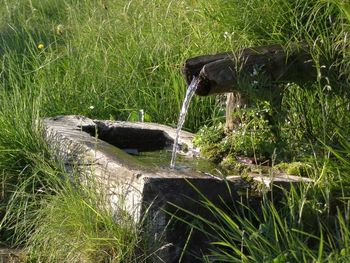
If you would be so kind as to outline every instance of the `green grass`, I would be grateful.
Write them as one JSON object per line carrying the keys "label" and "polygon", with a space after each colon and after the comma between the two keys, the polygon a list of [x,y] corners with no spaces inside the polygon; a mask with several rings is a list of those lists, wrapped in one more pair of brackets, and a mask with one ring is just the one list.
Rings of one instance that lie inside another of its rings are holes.
{"label": "green grass", "polygon": [[[315,181],[314,185],[284,194],[282,207],[266,201],[262,204],[264,215],[258,218],[253,210],[240,208],[258,223],[254,224],[245,218],[228,214],[206,201],[207,208],[215,214],[221,223],[217,225],[204,221],[217,234],[213,236],[213,252],[207,256],[209,261],[248,262],[346,262],[349,257],[348,202],[349,198],[349,130],[348,97],[350,68],[348,36],[350,26],[349,5],[343,0],[302,0],[288,1],[280,0],[214,1],[108,0],[68,0],[64,1],[42,0],[4,0],[0,8],[0,237],[2,243],[25,246],[33,262],[87,261],[139,262],[144,260],[138,230],[125,216],[115,225],[109,207],[99,205],[102,197],[88,187],[77,191],[68,183],[58,179],[66,176],[61,163],[53,159],[42,137],[40,118],[62,114],[80,114],[93,118],[117,120],[134,120],[135,113],[142,109],[146,112],[148,120],[175,126],[186,88],[181,72],[182,63],[189,57],[264,44],[281,44],[287,47],[294,42],[306,42],[320,73],[317,82],[304,87],[291,86],[286,90],[282,106],[287,115],[286,122],[281,124],[282,136],[290,151],[291,159],[305,158],[313,168],[310,175]],[[185,126],[187,130],[197,131],[201,126],[215,124],[223,120],[223,113],[214,97],[208,98],[195,98],[191,105]]]}
{"label": "green grass", "polygon": [[311,200],[316,197],[304,196],[306,189],[299,190],[293,189],[291,193],[286,193],[285,200],[289,200],[282,208],[275,203],[268,201],[268,195],[261,205],[261,213],[248,207],[241,205],[228,211],[220,208],[206,199],[201,204],[215,216],[216,221],[208,221],[196,215],[192,215],[198,224],[186,221],[193,228],[206,234],[212,241],[211,251],[206,256],[208,262],[347,262],[350,256],[348,244],[350,235],[347,217],[349,211],[347,207],[338,210],[334,217],[325,219],[326,211],[322,210],[322,199],[317,203]]}
{"label": "green grass", "polygon": [[[32,90],[43,94],[40,106],[43,115],[51,115],[75,113],[103,119],[127,119],[132,112],[144,109],[152,121],[175,125],[178,118],[176,109],[180,109],[186,87],[180,72],[182,64],[188,57],[209,52],[216,52],[224,49],[222,44],[224,30],[218,24],[218,30],[207,30],[211,23],[201,5],[192,3],[189,6],[182,2],[144,1],[131,2],[124,4],[120,1],[106,1],[107,11],[101,1],[68,1],[54,4],[50,1],[20,1],[9,4],[12,8],[2,7],[3,27],[7,30],[1,35],[2,47],[5,57],[3,64],[3,77],[5,86],[13,86],[12,81],[28,84]],[[212,117],[214,101],[210,99],[195,100],[192,107],[204,109],[201,111],[192,111],[187,122],[187,127],[193,130]],[[201,45],[203,37],[209,42],[205,46]],[[56,26],[62,26],[62,31],[58,34]],[[38,49],[38,44],[44,44],[44,49]]]}
{"label": "green grass", "polygon": [[[140,231],[136,224],[130,216],[122,210],[122,204],[120,204],[120,213],[113,215],[112,209],[107,205],[107,197],[100,193],[96,193],[96,189],[102,189],[93,184],[77,189],[77,185],[72,186],[70,182],[60,191],[54,195],[48,195],[46,198],[40,199],[40,208],[35,216],[31,221],[33,229],[27,242],[27,250],[29,254],[29,261],[36,262],[142,262],[141,253]],[[140,255],[135,255],[138,247]]]}

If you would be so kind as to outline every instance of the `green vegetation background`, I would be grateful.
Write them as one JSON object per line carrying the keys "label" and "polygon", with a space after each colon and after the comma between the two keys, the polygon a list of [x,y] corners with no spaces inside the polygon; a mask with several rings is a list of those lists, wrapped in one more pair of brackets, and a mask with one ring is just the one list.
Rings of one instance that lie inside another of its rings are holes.
{"label": "green vegetation background", "polygon": [[[319,74],[317,82],[304,89],[295,86],[285,97],[285,108],[290,114],[287,135],[296,153],[306,147],[313,157],[310,176],[316,180],[314,185],[286,195],[284,211],[277,211],[273,205],[268,203],[258,228],[239,218],[240,228],[221,211],[214,210],[225,223],[221,229],[213,229],[220,234],[212,239],[217,242],[209,260],[240,262],[347,262],[350,253],[348,193],[349,157],[349,100],[344,94],[349,88],[349,39],[350,6],[345,0],[305,0],[191,1],[136,0],[132,1],[110,0],[1,0],[0,10],[0,215],[3,219],[0,224],[0,242],[27,247],[33,262],[80,262],[84,260],[92,262],[97,259],[118,262],[141,262],[140,258],[134,256],[135,248],[140,253],[142,245],[134,226],[123,221],[121,229],[113,225],[109,208],[103,208],[98,201],[104,197],[73,190],[69,183],[55,179],[67,177],[61,164],[52,158],[41,136],[40,118],[62,114],[79,114],[93,118],[119,120],[135,120],[140,109],[145,111],[146,120],[175,126],[186,88],[181,72],[182,63],[189,57],[263,44],[282,44],[286,46],[293,42],[307,42],[320,73],[322,67],[338,69],[336,75],[331,71]],[[202,126],[215,124],[223,120],[221,108],[216,98],[194,98],[185,127],[195,132]],[[69,253],[65,254],[60,250],[63,239]],[[88,240],[85,245],[75,246],[78,240]],[[64,215],[68,215],[67,225],[60,222]],[[246,242],[242,241],[247,233],[253,237]],[[240,239],[244,253],[236,246]],[[70,215],[66,210],[77,205]]]}

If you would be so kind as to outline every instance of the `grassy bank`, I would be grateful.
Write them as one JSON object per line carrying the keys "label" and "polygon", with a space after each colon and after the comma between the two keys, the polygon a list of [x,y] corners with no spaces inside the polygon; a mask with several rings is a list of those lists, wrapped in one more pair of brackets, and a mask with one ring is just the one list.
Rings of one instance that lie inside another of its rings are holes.
{"label": "grassy bank", "polygon": [[[123,221],[113,225],[111,213],[96,206],[99,197],[93,193],[73,192],[69,185],[57,184],[57,178],[67,178],[62,165],[52,158],[41,136],[40,117],[62,114],[80,114],[93,118],[117,120],[136,120],[139,110],[145,110],[145,120],[175,125],[186,87],[180,73],[181,65],[187,57],[205,52],[219,51],[223,29],[209,30],[218,26],[206,21],[206,10],[201,4],[180,2],[165,3],[161,1],[141,1],[124,3],[120,1],[4,1],[0,8],[0,54],[1,58],[0,79],[0,144],[1,192],[0,215],[1,219],[0,242],[6,246],[25,246],[29,252],[29,261],[89,261],[104,260],[117,262],[134,261],[141,262],[151,256],[139,258],[143,250],[137,243],[137,227]],[[213,97],[203,100],[196,99],[192,107],[203,110],[192,110],[186,128],[193,131],[205,122],[209,122],[218,115]],[[63,225],[58,221],[65,217],[68,223]],[[204,47],[202,42],[204,38],[209,42]]]}
{"label": "grassy bank", "polygon": [[[138,229],[127,220],[114,224],[109,208],[97,205],[101,197],[89,189],[76,192],[69,185],[56,180],[67,176],[59,161],[53,160],[41,135],[40,118],[62,114],[79,114],[94,118],[117,120],[137,120],[139,111],[144,110],[146,120],[175,126],[186,89],[181,73],[182,62],[192,56],[236,49],[248,46],[277,43],[287,46],[293,42],[307,42],[319,73],[317,81],[304,87],[293,86],[285,91],[282,107],[286,114],[285,122],[281,122],[283,145],[288,150],[289,158],[307,161],[312,168],[308,175],[316,181],[313,185],[285,194],[282,210],[269,201],[263,204],[263,217],[256,218],[257,224],[219,210],[207,202],[207,207],[217,214],[222,225],[208,225],[219,235],[213,236],[213,253],[207,257],[209,261],[244,262],[346,262],[349,257],[348,205],[349,195],[349,130],[350,124],[348,91],[349,87],[349,6],[345,1],[327,0],[264,1],[256,0],[227,2],[223,0],[203,1],[183,1],[139,0],[123,2],[119,0],[99,1],[4,0],[0,9],[0,217],[5,219],[0,226],[0,243],[27,246],[32,261],[58,262],[63,260],[92,262],[107,260],[118,262],[143,261],[138,256],[141,250]],[[223,112],[215,98],[194,98],[185,126],[187,130],[196,131],[203,125],[216,125],[223,120]],[[250,136],[245,146],[254,147]],[[245,211],[252,218],[256,217],[253,211]],[[60,224],[66,214],[67,220],[65,225]],[[73,235],[76,229],[80,229],[79,235]]]}

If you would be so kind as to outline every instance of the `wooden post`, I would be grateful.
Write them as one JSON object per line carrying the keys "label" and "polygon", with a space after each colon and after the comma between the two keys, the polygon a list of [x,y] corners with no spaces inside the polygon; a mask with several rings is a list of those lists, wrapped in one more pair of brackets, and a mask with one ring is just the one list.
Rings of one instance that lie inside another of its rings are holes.
{"label": "wooden post", "polygon": [[241,95],[239,92],[235,91],[232,92],[227,94],[226,105],[226,118],[225,131],[228,132],[234,130],[240,122],[237,118],[233,117],[234,112],[236,112],[241,108],[245,106],[246,106],[247,102]]}

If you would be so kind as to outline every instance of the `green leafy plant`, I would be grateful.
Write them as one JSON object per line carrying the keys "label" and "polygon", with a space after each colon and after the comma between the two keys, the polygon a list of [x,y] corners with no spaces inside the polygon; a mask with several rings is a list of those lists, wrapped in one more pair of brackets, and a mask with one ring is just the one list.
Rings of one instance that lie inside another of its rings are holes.
{"label": "green leafy plant", "polygon": [[240,155],[254,158],[256,160],[265,160],[271,157],[276,147],[276,135],[272,132],[272,127],[266,117],[269,115],[271,108],[268,102],[266,102],[251,108],[247,108],[237,111],[235,118],[238,118],[239,126],[231,133],[229,133],[226,140],[229,145],[229,154],[238,156]]}
{"label": "green leafy plant", "polygon": [[225,136],[224,131],[224,127],[222,123],[217,124],[219,125],[214,125],[209,127],[207,126],[202,127],[197,133],[193,141],[195,147],[200,147],[202,155],[211,160],[217,162],[222,159],[224,155],[226,150],[223,144],[223,140]]}

